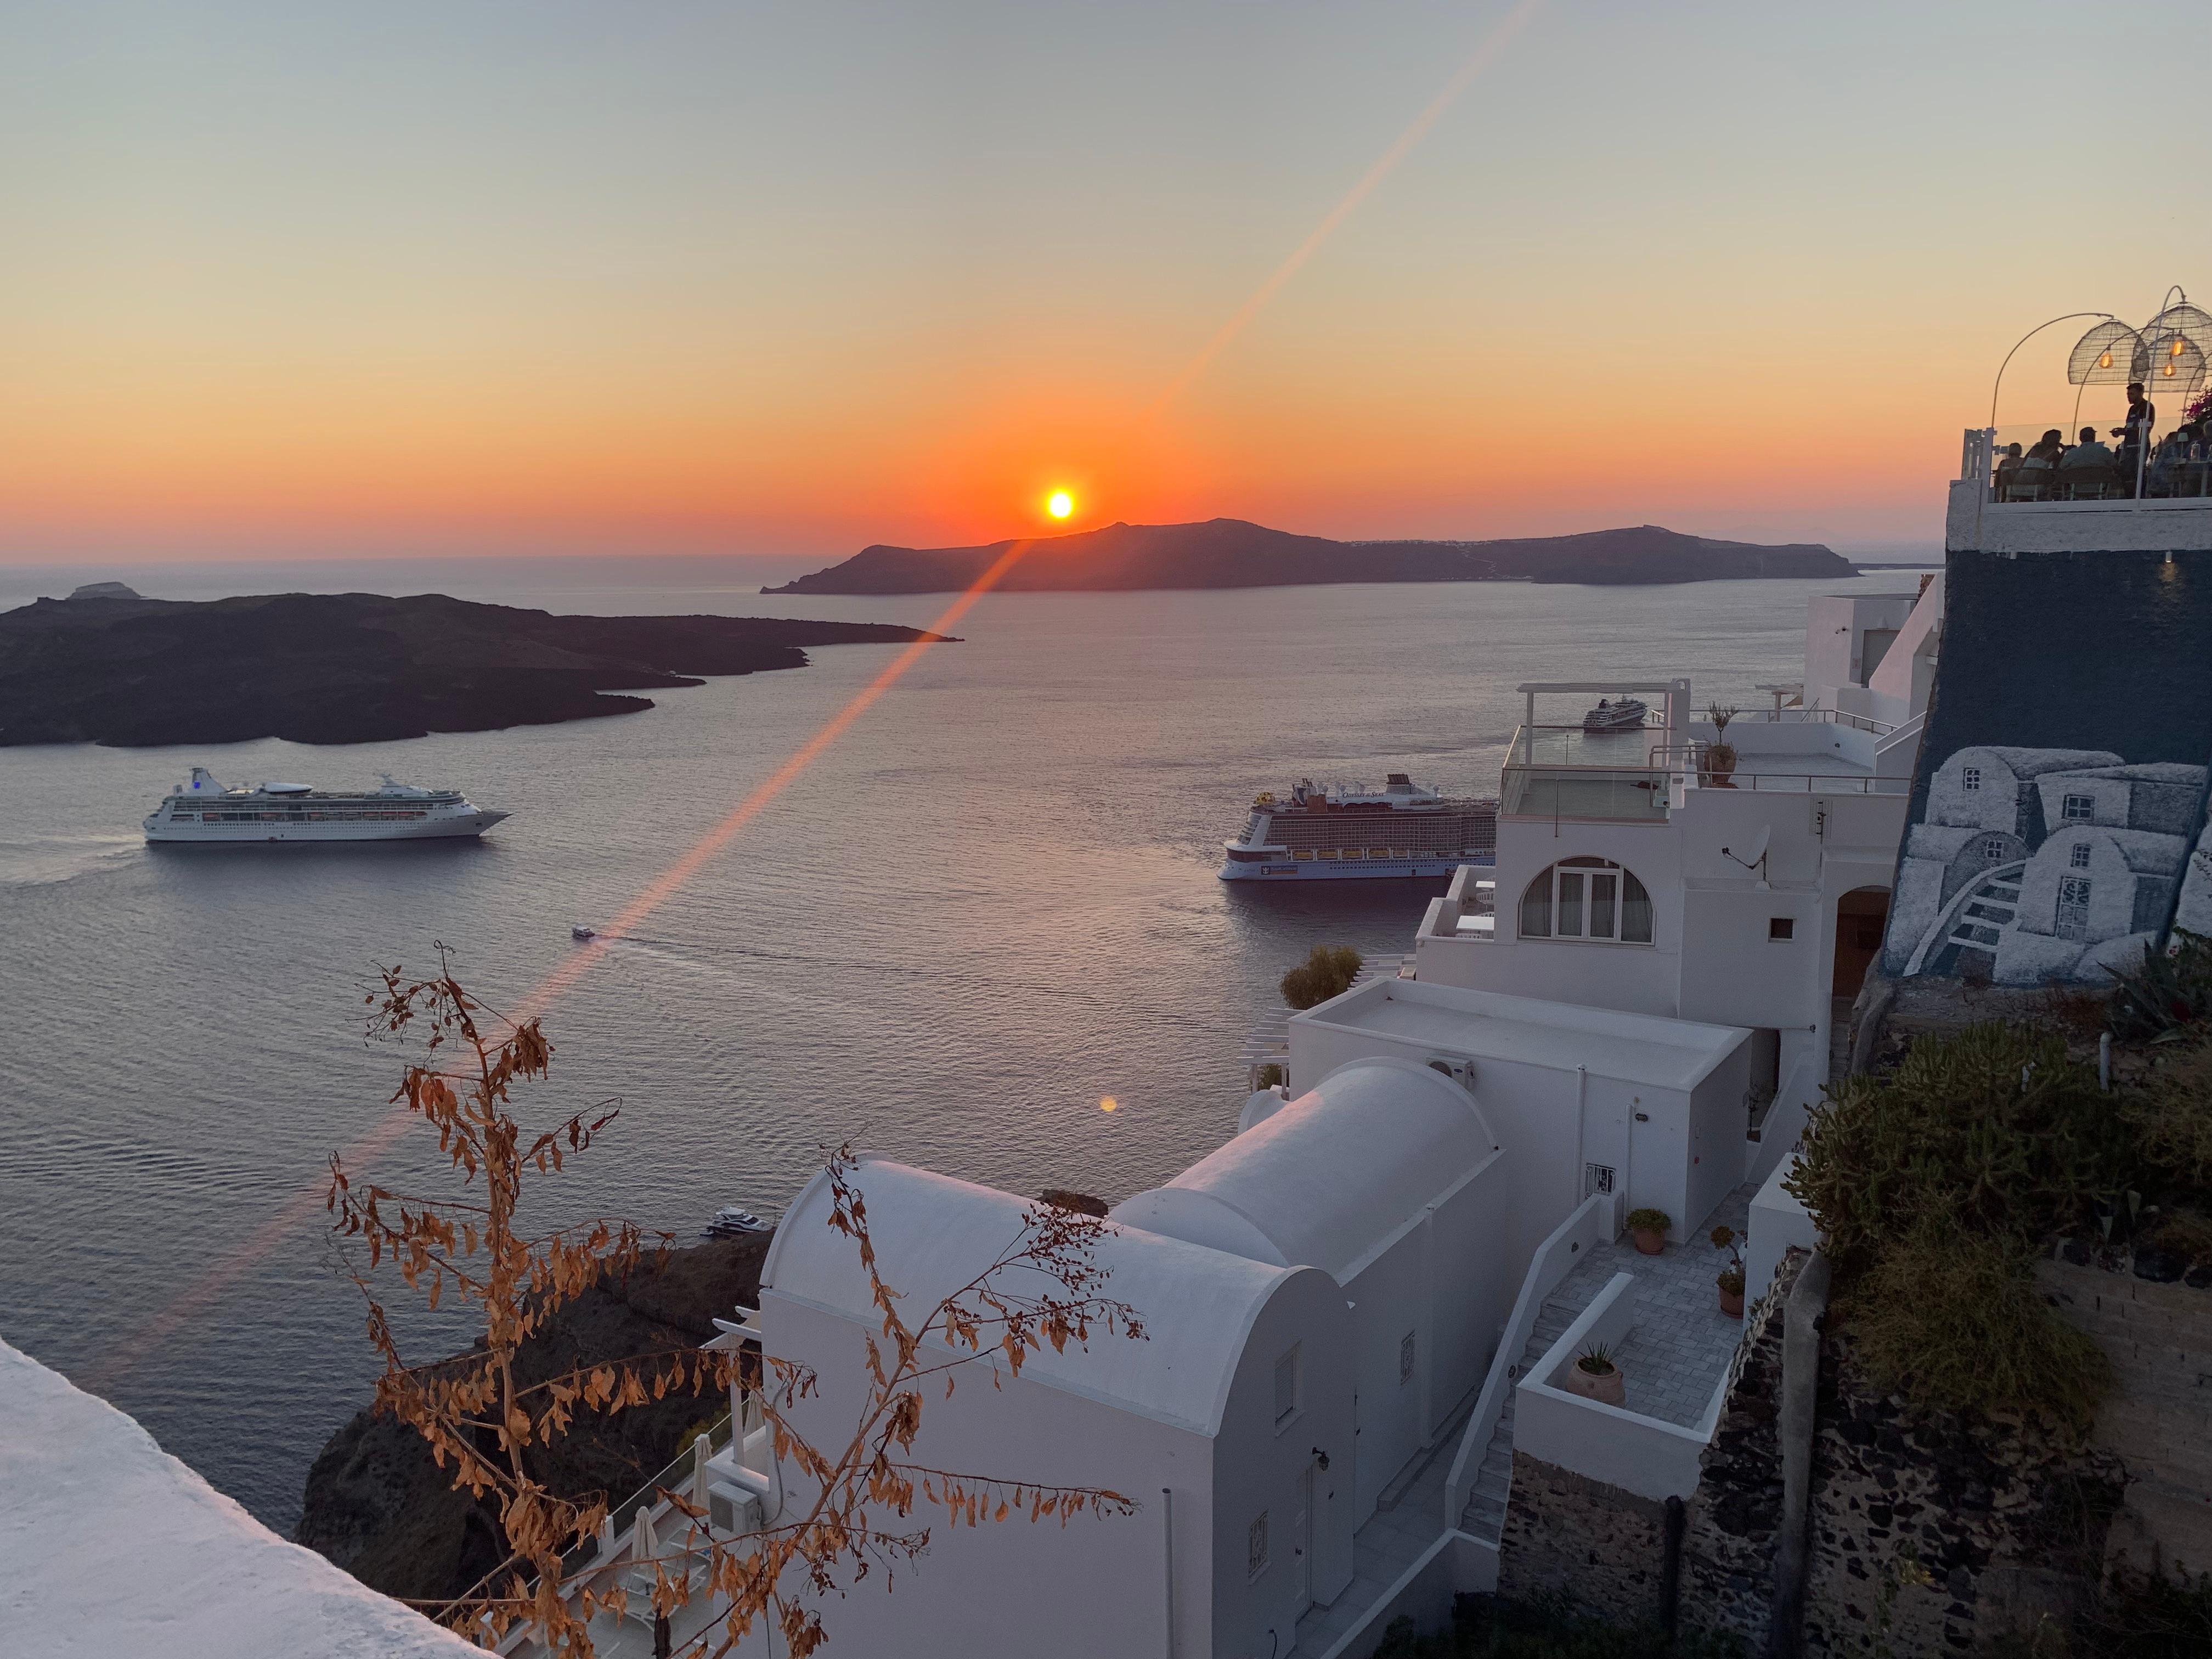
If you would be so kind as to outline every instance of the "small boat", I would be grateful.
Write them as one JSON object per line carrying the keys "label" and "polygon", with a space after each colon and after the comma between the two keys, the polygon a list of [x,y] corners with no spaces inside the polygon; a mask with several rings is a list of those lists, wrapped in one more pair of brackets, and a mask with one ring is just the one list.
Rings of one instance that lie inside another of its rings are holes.
{"label": "small boat", "polygon": [[596,931],[587,925],[579,923],[572,925],[571,930],[572,939],[578,941],[589,941],[598,937]]}
{"label": "small boat", "polygon": [[738,1206],[726,1205],[718,1209],[702,1234],[708,1238],[732,1238],[773,1231],[773,1225],[749,1210]]}
{"label": "small boat", "polygon": [[1587,733],[1609,732],[1642,729],[1650,711],[1647,703],[1634,698],[1623,698],[1617,701],[1602,700],[1583,716],[1583,729]]}

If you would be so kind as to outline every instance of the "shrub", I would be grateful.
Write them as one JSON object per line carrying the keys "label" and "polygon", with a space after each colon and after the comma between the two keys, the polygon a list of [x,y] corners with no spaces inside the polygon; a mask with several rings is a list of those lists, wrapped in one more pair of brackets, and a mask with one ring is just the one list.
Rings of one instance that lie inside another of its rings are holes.
{"label": "shrub", "polygon": [[1641,1207],[1629,1212],[1624,1223],[1630,1231],[1648,1231],[1664,1234],[1672,1228],[1672,1219],[1664,1211],[1651,1207]]}
{"label": "shrub", "polygon": [[2212,1650],[2212,1573],[2172,1577],[2135,1571],[2124,1566],[2114,1569],[2094,1611],[2085,1620],[2087,1652],[2126,1656],[2126,1659],[2199,1659]]}
{"label": "shrub", "polygon": [[2116,1102],[2117,1113],[2132,1133],[2148,1177],[2156,1183],[2197,1192],[2212,1192],[2212,1039],[2202,1038],[2160,1049],[2158,1061],[2141,1086],[2122,1092]]}
{"label": "shrub", "polygon": [[1286,1075],[1281,1064],[1270,1062],[1261,1066],[1257,1075],[1258,1088],[1264,1090],[1282,1086],[1286,1083]]}
{"label": "shrub", "polygon": [[2130,1163],[2127,1136],[2109,1098],[2098,1091],[2094,1068],[2069,1060],[2063,1036],[2021,1026],[1987,1023],[1949,1038],[1923,1037],[1887,1078],[1856,1076],[1828,1086],[1824,1101],[1810,1112],[1797,1165],[1784,1185],[1805,1204],[1828,1241],[1825,1248],[1846,1273],[1923,1221],[1937,1221],[1977,1236],[2021,1243],[2088,1218],[2099,1199],[2112,1200],[2126,1187]]}
{"label": "shrub", "polygon": [[1349,988],[1363,963],[1359,953],[1349,946],[1316,945],[1313,948],[1305,962],[1285,974],[1280,982],[1280,990],[1287,1004],[1295,1010],[1310,1009],[1341,994]]}
{"label": "shrub", "polygon": [[[1616,1624],[1585,1614],[1563,1600],[1547,1597],[1516,1602],[1486,1595],[1462,1595],[1456,1599],[1452,1637],[1431,1638],[1425,1646],[1413,1633],[1409,1620],[1401,1632],[1395,1620],[1374,1659],[1741,1659],[1745,1649],[1734,1635],[1685,1632],[1669,1638],[1652,1620]],[[1394,1637],[1403,1640],[1403,1646],[1389,1646]]]}
{"label": "shrub", "polygon": [[2191,1267],[2212,1262],[2212,1218],[2197,1211],[2184,1209],[2165,1213],[2150,1231],[2147,1241],[2154,1249],[2179,1258]]}
{"label": "shrub", "polygon": [[2025,1254],[2002,1239],[1962,1229],[1938,1215],[1923,1216],[1906,1237],[1891,1243],[1853,1283],[1840,1310],[1867,1372],[1878,1384],[1902,1391],[1917,1402],[1945,1410],[2039,1414],[2074,1431],[2087,1430],[2112,1379],[2110,1364],[2094,1340],[2064,1321],[2036,1288]]}
{"label": "shrub", "polygon": [[2171,950],[2148,952],[2139,968],[2119,975],[2111,996],[2110,1024],[2114,1036],[2124,1040],[2157,1040],[2187,1026],[2212,1019],[2212,938],[2177,928]]}

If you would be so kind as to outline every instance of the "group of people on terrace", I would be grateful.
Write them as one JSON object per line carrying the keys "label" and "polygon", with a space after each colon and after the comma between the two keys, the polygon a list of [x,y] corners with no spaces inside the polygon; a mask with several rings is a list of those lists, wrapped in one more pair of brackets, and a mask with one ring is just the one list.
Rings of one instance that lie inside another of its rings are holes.
{"label": "group of people on terrace", "polygon": [[2021,443],[2012,443],[1996,458],[1993,483],[1997,501],[2131,497],[2139,493],[2160,496],[2212,494],[2207,474],[2212,472],[2212,419],[2188,422],[2154,444],[2155,410],[2141,383],[2127,386],[2128,410],[2122,424],[2109,429],[2117,447],[2103,443],[2094,426],[2082,426],[2077,442],[2069,446],[2058,428],[2050,428],[2024,454]]}

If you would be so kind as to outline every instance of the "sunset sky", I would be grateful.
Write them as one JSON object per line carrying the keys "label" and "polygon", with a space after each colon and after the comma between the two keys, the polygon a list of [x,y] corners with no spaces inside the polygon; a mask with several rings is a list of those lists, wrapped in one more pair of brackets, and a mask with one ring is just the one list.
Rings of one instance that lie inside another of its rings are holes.
{"label": "sunset sky", "polygon": [[[2143,321],[2176,281],[2212,304],[2212,174],[2203,149],[2203,0],[2106,8],[1973,0],[1655,4],[1650,0],[872,4],[666,0],[0,1],[0,557],[15,562],[391,551],[849,552],[866,542],[978,542],[1039,528],[1053,488],[1073,493],[1072,526],[1231,515],[1325,535],[1474,537],[1656,522],[1697,532],[1867,546],[1933,543],[1962,427],[1985,420],[1996,365],[2020,333],[2053,313],[2099,308]],[[1999,420],[2059,424],[2073,407],[2058,365],[2078,326],[2052,329],[2014,362]]]}

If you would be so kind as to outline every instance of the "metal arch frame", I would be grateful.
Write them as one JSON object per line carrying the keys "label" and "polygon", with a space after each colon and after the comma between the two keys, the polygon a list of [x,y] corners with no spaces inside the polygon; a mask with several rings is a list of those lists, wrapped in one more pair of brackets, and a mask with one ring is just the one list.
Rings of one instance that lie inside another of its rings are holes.
{"label": "metal arch frame", "polygon": [[2058,322],[2089,317],[2106,321],[2118,321],[2118,318],[2112,313],[2098,312],[2066,313],[2053,318],[2029,331],[2008,352],[2001,363],[1993,384],[1990,426],[1993,432],[1996,425],[1996,411],[2002,375],[2012,357],[2030,338]]}

